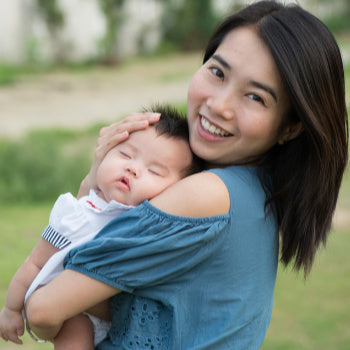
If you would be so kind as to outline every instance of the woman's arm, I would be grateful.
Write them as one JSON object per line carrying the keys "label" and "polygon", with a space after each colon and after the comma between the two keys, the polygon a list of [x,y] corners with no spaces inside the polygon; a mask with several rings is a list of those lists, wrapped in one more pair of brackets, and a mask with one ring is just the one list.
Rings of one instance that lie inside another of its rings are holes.
{"label": "woman's arm", "polygon": [[94,189],[98,190],[96,182],[96,173],[99,166],[108,151],[127,139],[130,133],[147,128],[151,124],[156,123],[160,117],[160,113],[145,112],[147,113],[133,113],[118,123],[113,124],[107,127],[101,129],[95,150],[94,159],[89,172],[82,182],[77,197],[78,199],[85,195],[88,195],[90,189]]}
{"label": "woman's arm", "polygon": [[86,310],[120,292],[121,291],[104,283],[72,270],[67,269],[50,282],[50,283],[34,292],[28,299],[25,306],[26,317],[32,331],[40,338],[50,340],[54,339],[58,333],[64,321]]}

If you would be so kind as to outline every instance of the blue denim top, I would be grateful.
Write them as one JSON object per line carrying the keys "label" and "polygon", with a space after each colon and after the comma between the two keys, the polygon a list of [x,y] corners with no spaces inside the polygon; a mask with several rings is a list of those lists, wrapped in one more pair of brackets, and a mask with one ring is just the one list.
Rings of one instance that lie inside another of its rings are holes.
{"label": "blue denim top", "polygon": [[93,240],[70,252],[65,259],[66,268],[73,269],[124,291],[111,300],[112,326],[108,336],[97,348],[101,350],[118,349],[211,349],[233,349],[238,350],[259,349],[262,343],[270,321],[278,260],[278,228],[272,213],[265,216],[264,205],[266,197],[258,177],[258,167],[232,167],[211,170],[223,180],[230,194],[231,205],[229,214],[202,218],[181,217],[168,214],[154,207],[148,201],[114,219]]}

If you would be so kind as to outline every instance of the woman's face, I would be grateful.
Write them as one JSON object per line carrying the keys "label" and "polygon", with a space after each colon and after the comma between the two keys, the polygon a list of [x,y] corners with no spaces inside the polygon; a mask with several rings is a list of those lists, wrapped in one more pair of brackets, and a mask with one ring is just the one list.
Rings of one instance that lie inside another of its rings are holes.
{"label": "woman's face", "polygon": [[241,27],[229,32],[214,54],[195,74],[190,84],[188,94],[188,116],[191,148],[198,156],[214,164],[222,165],[231,164],[253,164],[256,159],[278,142],[284,141],[284,131],[282,127],[282,123],[289,107],[289,102],[276,66],[270,53],[264,42],[259,38],[253,28],[247,27]]}

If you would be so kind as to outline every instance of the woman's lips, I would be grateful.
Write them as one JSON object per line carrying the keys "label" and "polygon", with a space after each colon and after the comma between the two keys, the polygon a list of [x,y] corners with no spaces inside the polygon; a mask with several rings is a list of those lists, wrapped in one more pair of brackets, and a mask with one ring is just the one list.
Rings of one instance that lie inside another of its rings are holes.
{"label": "woman's lips", "polygon": [[220,128],[212,123],[202,115],[199,115],[200,119],[200,121],[198,125],[198,130],[200,135],[204,138],[210,141],[221,141],[224,139],[233,135],[225,130]]}

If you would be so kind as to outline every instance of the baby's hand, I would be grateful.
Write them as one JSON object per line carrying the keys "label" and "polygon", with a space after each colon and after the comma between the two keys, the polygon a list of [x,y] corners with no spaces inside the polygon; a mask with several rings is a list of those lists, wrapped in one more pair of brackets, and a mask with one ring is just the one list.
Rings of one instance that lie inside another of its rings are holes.
{"label": "baby's hand", "polygon": [[24,334],[24,321],[21,312],[11,310],[5,307],[0,313],[0,335],[5,341],[9,340],[17,344],[23,344],[22,340],[18,338]]}

